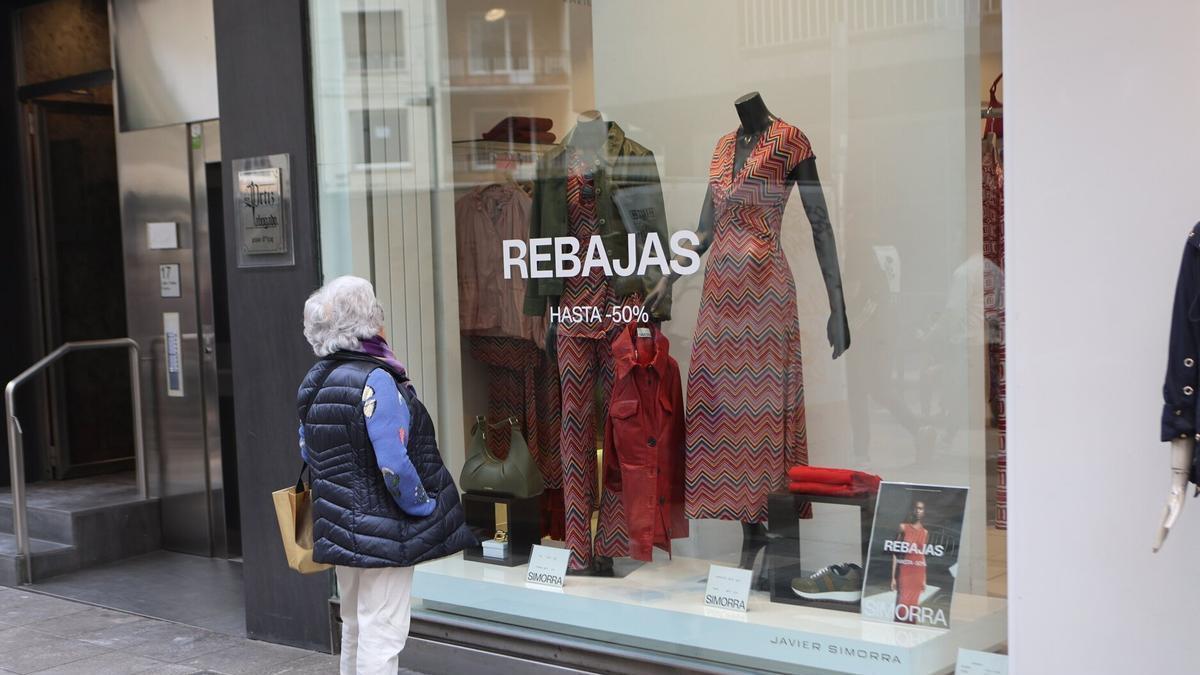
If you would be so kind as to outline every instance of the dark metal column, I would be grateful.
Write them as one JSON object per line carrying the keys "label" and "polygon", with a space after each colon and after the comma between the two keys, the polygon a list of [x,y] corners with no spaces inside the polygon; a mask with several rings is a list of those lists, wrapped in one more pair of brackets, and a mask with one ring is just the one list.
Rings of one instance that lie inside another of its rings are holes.
{"label": "dark metal column", "polygon": [[[253,638],[317,649],[329,649],[329,572],[304,577],[287,569],[269,493],[294,482],[300,465],[296,436],[297,422],[294,392],[314,358],[301,333],[302,307],[307,295],[319,285],[318,236],[313,188],[314,176],[305,2],[294,0],[261,0],[250,5],[242,0],[215,0],[214,8],[223,165],[227,272],[234,389],[248,636]],[[273,268],[237,268],[238,240],[232,160],[279,153],[290,154],[293,234],[295,266]]]}

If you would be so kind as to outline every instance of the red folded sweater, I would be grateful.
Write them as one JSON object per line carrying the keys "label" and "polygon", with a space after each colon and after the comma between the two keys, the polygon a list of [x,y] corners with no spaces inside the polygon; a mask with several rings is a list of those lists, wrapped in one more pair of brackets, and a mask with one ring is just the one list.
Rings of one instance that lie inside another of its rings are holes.
{"label": "red folded sweater", "polygon": [[845,497],[857,497],[875,493],[874,491],[864,486],[847,486],[822,483],[801,482],[791,481],[788,485],[788,491],[799,494]]}
{"label": "red folded sweater", "polygon": [[814,494],[856,496],[877,491],[881,478],[875,475],[853,470],[817,467],[797,466],[788,469],[789,490],[795,492],[810,492]]}
{"label": "red folded sweater", "polygon": [[507,140],[514,142],[521,142],[554,143],[555,136],[549,132],[553,126],[553,122],[550,118],[514,117],[504,118],[492,128],[482,135],[482,139],[494,141]]}

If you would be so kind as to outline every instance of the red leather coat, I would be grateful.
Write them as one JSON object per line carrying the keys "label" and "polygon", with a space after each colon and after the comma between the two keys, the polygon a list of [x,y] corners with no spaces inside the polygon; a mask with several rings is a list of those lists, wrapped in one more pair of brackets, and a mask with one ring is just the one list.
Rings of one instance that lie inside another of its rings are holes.
{"label": "red leather coat", "polygon": [[614,336],[612,346],[615,372],[608,417],[605,424],[604,479],[606,488],[620,493],[630,541],[630,558],[646,561],[652,560],[652,547],[657,546],[670,553],[670,539],[688,537],[688,522],[684,515],[684,412],[679,364],[669,355],[669,341],[656,326],[647,328],[631,324]]}

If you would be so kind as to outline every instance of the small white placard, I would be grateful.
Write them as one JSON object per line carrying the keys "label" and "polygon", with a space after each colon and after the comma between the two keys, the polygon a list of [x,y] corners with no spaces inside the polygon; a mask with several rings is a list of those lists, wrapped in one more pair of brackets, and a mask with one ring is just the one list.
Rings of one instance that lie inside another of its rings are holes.
{"label": "small white placard", "polygon": [[752,575],[752,570],[714,565],[710,565],[708,580],[704,601],[704,606],[743,612],[747,611],[748,600]]}
{"label": "small white placard", "polygon": [[180,279],[180,264],[159,264],[160,276],[160,297],[165,298],[177,298],[181,297]]}
{"label": "small white placard", "polygon": [[178,249],[177,223],[173,222],[147,222],[148,231],[147,235],[149,248],[153,250]]}
{"label": "small white placard", "polygon": [[528,566],[525,582],[529,583],[562,588],[564,583],[567,568],[570,556],[570,550],[538,545],[534,545]]}
{"label": "small white placard", "polygon": [[1004,654],[998,654],[960,648],[958,652],[955,675],[1008,675],[1008,656]]}
{"label": "small white placard", "polygon": [[181,357],[180,313],[163,313],[165,357],[166,362],[167,392],[168,397],[184,397]]}

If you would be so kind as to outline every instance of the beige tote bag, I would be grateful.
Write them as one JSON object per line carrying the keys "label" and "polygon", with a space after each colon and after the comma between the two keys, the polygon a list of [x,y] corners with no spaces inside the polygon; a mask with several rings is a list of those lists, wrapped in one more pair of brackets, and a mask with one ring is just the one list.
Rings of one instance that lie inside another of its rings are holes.
{"label": "beige tote bag", "polygon": [[303,469],[295,486],[282,489],[271,493],[275,508],[284,550],[290,568],[304,574],[310,574],[330,569],[332,565],[313,562],[313,533],[311,491],[303,481]]}

